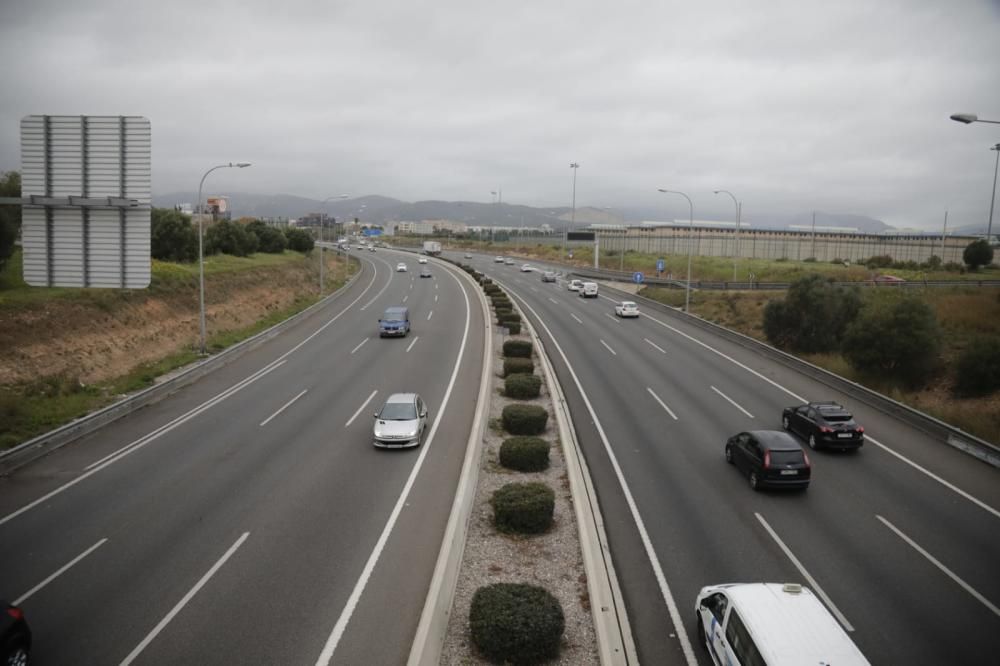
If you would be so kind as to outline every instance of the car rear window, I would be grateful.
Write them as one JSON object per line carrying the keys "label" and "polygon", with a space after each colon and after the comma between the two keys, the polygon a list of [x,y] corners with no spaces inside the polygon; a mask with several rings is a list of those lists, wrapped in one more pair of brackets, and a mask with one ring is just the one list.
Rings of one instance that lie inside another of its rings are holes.
{"label": "car rear window", "polygon": [[804,462],[802,451],[784,451],[780,450],[776,451],[772,450],[770,454],[772,464],[778,465],[793,464],[799,464]]}

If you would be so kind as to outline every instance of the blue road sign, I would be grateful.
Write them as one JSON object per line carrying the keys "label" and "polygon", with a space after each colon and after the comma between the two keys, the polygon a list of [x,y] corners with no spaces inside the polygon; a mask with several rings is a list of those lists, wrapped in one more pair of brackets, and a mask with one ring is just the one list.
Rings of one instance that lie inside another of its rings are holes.
{"label": "blue road sign", "polygon": [[663,258],[657,260],[656,265],[656,271],[662,273],[665,269],[665,262]]}
{"label": "blue road sign", "polygon": [[633,275],[633,282],[637,284],[641,284],[644,280],[644,274],[641,272],[635,272]]}

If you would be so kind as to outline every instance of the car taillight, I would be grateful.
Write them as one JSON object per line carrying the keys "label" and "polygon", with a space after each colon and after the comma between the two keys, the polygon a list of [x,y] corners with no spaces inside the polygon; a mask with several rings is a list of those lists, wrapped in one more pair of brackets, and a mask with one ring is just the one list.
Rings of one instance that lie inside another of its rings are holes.
{"label": "car taillight", "polygon": [[15,621],[19,621],[23,619],[23,611],[19,608],[11,606],[7,608],[7,614],[15,620]]}
{"label": "car taillight", "polygon": [[857,432],[860,434],[864,433],[864,429],[863,426],[858,426],[857,428]]}
{"label": "car taillight", "polygon": [[824,433],[831,433],[835,431],[831,428],[826,426],[820,426],[820,431]]}
{"label": "car taillight", "polygon": [[811,468],[811,463],[809,458],[807,454],[803,450],[803,456],[805,465],[807,468]]}
{"label": "car taillight", "polygon": [[765,469],[769,469],[771,461],[770,452],[766,450],[764,457],[764,461],[763,466]]}

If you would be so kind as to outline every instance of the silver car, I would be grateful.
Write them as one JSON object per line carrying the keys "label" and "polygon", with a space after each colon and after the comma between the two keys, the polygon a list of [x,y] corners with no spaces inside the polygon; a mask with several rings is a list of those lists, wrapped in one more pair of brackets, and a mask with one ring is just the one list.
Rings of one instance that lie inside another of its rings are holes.
{"label": "silver car", "polygon": [[399,393],[390,395],[380,410],[374,414],[373,438],[375,447],[396,448],[419,446],[426,424],[428,413],[427,407],[418,394],[412,393]]}

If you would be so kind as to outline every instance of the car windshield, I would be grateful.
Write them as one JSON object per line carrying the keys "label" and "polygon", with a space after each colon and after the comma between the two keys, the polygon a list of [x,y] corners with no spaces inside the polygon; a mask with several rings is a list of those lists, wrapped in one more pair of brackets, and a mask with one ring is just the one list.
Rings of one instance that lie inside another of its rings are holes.
{"label": "car windshield", "polygon": [[417,418],[414,404],[410,403],[388,403],[383,406],[379,416],[380,420],[397,421],[402,421],[413,420]]}
{"label": "car windshield", "polygon": [[786,450],[770,451],[771,463],[776,465],[793,464],[799,464],[803,463],[803,456],[802,452],[793,450],[789,451]]}

